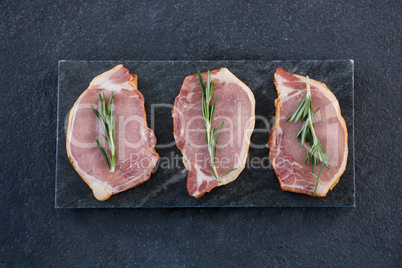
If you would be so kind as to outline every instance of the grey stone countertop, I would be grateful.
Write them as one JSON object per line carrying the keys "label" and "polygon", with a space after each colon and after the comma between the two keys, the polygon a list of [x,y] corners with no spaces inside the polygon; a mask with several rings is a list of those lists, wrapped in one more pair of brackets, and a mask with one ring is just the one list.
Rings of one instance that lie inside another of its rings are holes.
{"label": "grey stone countertop", "polygon": [[[398,267],[401,261],[401,185],[400,180],[401,118],[401,29],[401,1],[277,1],[99,1],[93,2],[9,1],[0,2],[0,60],[1,110],[0,123],[0,180],[1,184],[0,267],[86,267],[91,266],[142,267],[268,267],[272,266]],[[116,61],[145,60],[219,60],[343,60],[354,59],[354,97],[355,207],[285,208],[272,207],[214,208],[107,208],[65,209],[55,208],[55,191],[58,60],[112,60]]]}

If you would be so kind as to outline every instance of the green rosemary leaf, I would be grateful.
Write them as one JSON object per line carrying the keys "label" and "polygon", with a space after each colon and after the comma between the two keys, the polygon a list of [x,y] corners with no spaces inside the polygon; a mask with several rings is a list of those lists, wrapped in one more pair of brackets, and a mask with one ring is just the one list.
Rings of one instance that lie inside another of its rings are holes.
{"label": "green rosemary leaf", "polygon": [[104,91],[103,94],[103,98],[102,102],[103,108],[102,108],[106,119],[107,114],[108,116],[108,111],[106,105],[106,99]]}
{"label": "green rosemary leaf", "polygon": [[198,71],[198,77],[202,91],[203,97],[203,103],[204,101],[204,97],[206,93],[205,94],[205,89],[202,78],[200,71]]}
{"label": "green rosemary leaf", "polygon": [[296,135],[296,136],[299,140],[299,136],[302,134],[303,128],[304,127],[300,128],[297,134]]}
{"label": "green rosemary leaf", "polygon": [[300,115],[302,114],[303,110],[304,98],[302,102],[303,103],[301,103],[292,115],[292,116],[287,119],[287,121],[294,121],[296,122],[300,120]]}
{"label": "green rosemary leaf", "polygon": [[203,95],[202,102],[202,109],[203,117],[206,118],[207,114],[206,108],[207,109],[205,106],[206,102],[205,103],[205,99]]}
{"label": "green rosemary leaf", "polygon": [[304,126],[302,132],[301,140],[300,143],[300,147],[303,148],[304,143],[306,139],[306,136],[308,128],[307,126]]}
{"label": "green rosemary leaf", "polygon": [[[211,113],[210,111],[211,116],[215,115],[214,114],[216,105],[218,100],[218,95],[217,98],[215,100],[214,104],[212,106]],[[212,117],[210,119],[210,121],[212,121]]]}
{"label": "green rosemary leaf", "polygon": [[110,164],[105,152],[105,151],[101,145],[100,144],[98,140],[96,138],[96,142],[98,147],[100,151],[108,166],[108,167],[110,171]]}
{"label": "green rosemary leaf", "polygon": [[107,142],[109,143],[108,138],[108,136],[105,136],[103,133],[102,135]]}
{"label": "green rosemary leaf", "polygon": [[217,139],[223,128],[225,121],[222,121],[222,122],[218,131],[215,137],[215,139]]}
{"label": "green rosemary leaf", "polygon": [[320,109],[320,106],[314,113],[312,116],[314,118],[316,114]]}
{"label": "green rosemary leaf", "polygon": [[107,122],[108,121],[101,121],[101,123],[104,129],[105,134],[108,135],[109,131],[109,126]]}
{"label": "green rosemary leaf", "polygon": [[114,101],[112,100],[110,101],[109,101],[110,117],[110,124],[113,125],[113,115]]}
{"label": "green rosemary leaf", "polygon": [[103,104],[101,103],[103,103],[101,94],[99,94],[99,110],[100,114],[104,114],[103,109]]}
{"label": "green rosemary leaf", "polygon": [[214,87],[214,83],[212,80],[210,83],[210,95],[212,99],[212,94]]}
{"label": "green rosemary leaf", "polygon": [[98,111],[91,105],[91,108],[92,110],[95,114],[97,118],[101,121],[102,120],[100,115]]}
{"label": "green rosemary leaf", "polygon": [[231,169],[227,171],[221,175],[221,178],[231,172],[235,170],[237,170],[237,168],[232,168],[234,169]]}
{"label": "green rosemary leaf", "polygon": [[292,115],[288,118],[287,118],[286,122],[290,121],[294,121],[298,113],[301,109],[301,105],[298,106],[298,107]]}
{"label": "green rosemary leaf", "polygon": [[311,103],[311,98],[309,97],[308,96],[305,103],[305,107],[303,113],[303,118],[306,118],[310,111]]}
{"label": "green rosemary leaf", "polygon": [[[218,179],[216,175],[215,176],[215,172],[214,172],[208,162],[207,165],[210,171],[216,179]],[[212,163],[212,160],[211,161]]]}
{"label": "green rosemary leaf", "polygon": [[208,69],[207,76],[206,88],[207,90],[205,91],[209,92],[207,94],[209,101],[211,98],[212,93],[210,89],[211,85],[210,76],[210,72]]}
{"label": "green rosemary leaf", "polygon": [[112,108],[114,100],[113,102],[113,100],[116,95],[114,95],[114,92],[112,92],[110,98],[109,97],[109,102],[108,106],[111,113],[113,110]]}
{"label": "green rosemary leaf", "polygon": [[215,165],[216,161],[216,156],[218,144],[218,142],[217,140],[214,147],[214,151],[213,156],[214,156],[213,161],[213,165]]}
{"label": "green rosemary leaf", "polygon": [[[212,138],[212,141],[214,141],[216,129],[214,128],[213,127],[210,133],[210,137]],[[212,146],[214,143],[214,142],[210,145]]]}
{"label": "green rosemary leaf", "polygon": [[321,165],[321,167],[317,177],[317,181],[315,187],[313,196],[314,195],[315,196],[318,185],[319,179],[324,166],[324,165],[325,164]]}

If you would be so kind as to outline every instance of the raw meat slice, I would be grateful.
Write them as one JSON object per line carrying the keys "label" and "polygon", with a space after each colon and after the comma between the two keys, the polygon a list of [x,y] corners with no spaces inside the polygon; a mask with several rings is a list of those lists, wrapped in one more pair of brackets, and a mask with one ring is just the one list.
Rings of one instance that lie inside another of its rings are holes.
{"label": "raw meat slice", "polygon": [[[137,75],[131,74],[121,64],[94,78],[87,89],[80,96],[70,111],[66,143],[68,156],[74,168],[92,190],[95,197],[101,201],[106,200],[112,195],[134,187],[148,180],[160,156],[155,151],[156,138],[152,130],[147,127],[146,116],[144,105],[144,97],[137,89]],[[104,148],[109,148],[102,135],[104,133],[99,121],[91,109],[91,105],[98,109],[98,94],[104,92],[107,102],[113,90],[115,94],[114,103],[114,119],[116,123],[115,129],[117,156],[115,172],[110,172],[95,142],[97,138]]]}
{"label": "raw meat slice", "polygon": [[[306,94],[306,78],[301,76],[289,73],[280,68],[278,68],[275,74],[275,84],[277,89],[278,97],[275,102],[276,110],[275,124],[271,130],[269,138],[270,160],[283,190],[306,194],[313,196],[318,174],[321,164],[315,167],[313,175],[310,165],[304,164],[308,143],[302,149],[296,138],[296,135],[303,123],[285,122],[291,116]],[[339,103],[333,93],[328,89],[326,85],[317,81],[310,79],[313,111],[320,109],[314,117],[315,131],[318,138],[319,139],[328,158],[330,169],[324,168],[319,179],[316,196],[322,197],[326,196],[327,192],[337,184],[346,167],[348,151],[347,140],[348,136],[345,122],[341,114]]]}
{"label": "raw meat slice", "polygon": [[[245,166],[251,135],[253,131],[255,122],[255,100],[252,91],[226,68],[222,68],[211,72],[211,79],[215,84],[211,104],[219,97],[216,107],[212,127],[218,129],[223,120],[226,122],[218,139],[217,156],[216,164],[219,176],[233,168],[238,168],[223,177],[220,182],[210,172],[207,165],[210,161],[210,156],[206,144],[205,130],[201,104],[202,98],[202,92],[197,75],[191,75],[185,78],[180,92],[175,101],[174,108],[172,112],[174,121],[174,134],[177,146],[183,154],[183,161],[189,172],[187,180],[187,189],[190,195],[199,198],[215,187],[227,184],[235,180],[239,175]],[[203,73],[202,76],[205,84],[207,73]]]}

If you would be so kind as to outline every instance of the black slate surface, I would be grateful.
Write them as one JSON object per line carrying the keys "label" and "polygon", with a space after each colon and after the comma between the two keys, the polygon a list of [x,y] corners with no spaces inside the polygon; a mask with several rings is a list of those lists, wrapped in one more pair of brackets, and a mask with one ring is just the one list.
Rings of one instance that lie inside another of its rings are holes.
{"label": "black slate surface", "polygon": [[[2,0],[0,4],[0,143],[0,264],[5,267],[92,267],[96,266],[177,267],[288,267],[300,266],[329,267],[399,267],[401,260],[401,154],[401,121],[401,1],[248,1],[123,1],[32,1]],[[57,94],[57,66],[60,59],[73,60],[214,60],[355,59],[355,124],[356,208],[203,208],[181,209],[54,209]]]}
{"label": "black slate surface", "polygon": [[[302,61],[219,61],[59,61],[58,109],[57,166],[55,189],[55,206],[60,208],[157,207],[218,207],[287,206],[298,207],[309,206],[322,207],[355,205],[353,127],[353,60]],[[158,142],[156,148],[161,158],[148,182],[135,188],[111,197],[108,201],[101,202],[95,199],[90,189],[75,171],[68,159],[65,146],[69,111],[77,99],[88,86],[93,77],[118,65],[122,64],[139,77],[139,89],[145,97],[148,123],[154,131]],[[180,152],[176,147],[173,135],[173,123],[171,112],[175,98],[179,92],[184,78],[198,70],[214,70],[225,66],[251,88],[256,100],[256,130],[252,135],[246,168],[235,182],[213,190],[199,199],[189,196],[186,189],[186,178],[188,173],[183,165]],[[349,138],[348,143],[350,153],[346,169],[339,184],[324,198],[318,198],[281,191],[278,181],[268,159],[268,151],[267,147],[268,133],[273,124],[275,115],[274,100],[278,97],[273,81],[275,71],[279,66],[290,72],[305,75],[327,84],[338,99],[347,125]]]}

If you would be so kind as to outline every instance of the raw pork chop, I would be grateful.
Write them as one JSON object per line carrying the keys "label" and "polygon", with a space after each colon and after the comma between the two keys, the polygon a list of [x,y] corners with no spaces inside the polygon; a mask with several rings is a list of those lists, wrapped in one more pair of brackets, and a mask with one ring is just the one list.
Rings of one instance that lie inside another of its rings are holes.
{"label": "raw pork chop", "polygon": [[[74,105],[70,112],[67,136],[67,150],[68,156],[73,166],[82,178],[92,190],[95,197],[102,201],[107,199],[112,195],[134,187],[148,180],[159,157],[154,148],[156,141],[153,131],[147,127],[143,96],[137,89],[137,75],[131,74],[121,64],[94,78],[88,89],[83,92]],[[97,138],[104,148],[109,148],[102,135],[103,129],[99,121],[91,109],[91,104],[98,110],[98,97],[99,93],[105,94],[107,103],[113,90],[115,94],[114,103],[114,112],[117,158],[115,172],[110,172],[95,142]]]}
{"label": "raw pork chop", "polygon": [[[285,122],[291,116],[306,94],[306,78],[301,76],[288,73],[279,67],[275,74],[275,84],[277,89],[278,97],[275,102],[276,110],[275,124],[270,133],[269,141],[270,153],[270,160],[283,190],[313,195],[318,173],[322,163],[320,161],[314,170],[314,175],[311,171],[311,166],[304,163],[309,144],[305,145],[301,148],[296,136],[303,123]],[[310,79],[313,111],[320,109],[314,117],[315,131],[318,138],[319,139],[328,158],[330,169],[324,167],[320,177],[317,189],[316,196],[324,197],[338,182],[345,169],[346,165],[348,152],[347,141],[348,136],[345,122],[341,114],[339,104],[336,98],[326,85],[317,81]]]}
{"label": "raw pork chop", "polygon": [[[233,168],[238,168],[222,178],[220,182],[210,172],[207,165],[210,161],[210,156],[207,148],[204,124],[202,113],[202,92],[197,75],[191,75],[185,78],[180,93],[176,98],[174,108],[172,112],[174,120],[174,134],[177,146],[182,151],[184,164],[189,171],[187,182],[187,189],[190,195],[199,198],[215,187],[227,184],[235,180],[239,175],[245,166],[251,135],[253,131],[255,122],[255,101],[254,96],[250,89],[226,68],[222,68],[211,72],[211,79],[215,84],[211,101],[211,105],[219,94],[213,121],[213,127],[218,129],[224,119],[224,127],[218,139],[219,144],[217,148],[216,161],[217,170],[219,175]],[[203,72],[202,76],[205,84],[207,74]]]}

